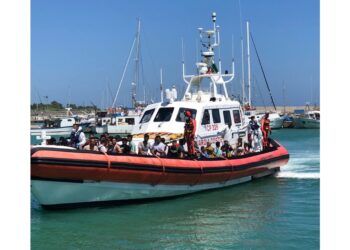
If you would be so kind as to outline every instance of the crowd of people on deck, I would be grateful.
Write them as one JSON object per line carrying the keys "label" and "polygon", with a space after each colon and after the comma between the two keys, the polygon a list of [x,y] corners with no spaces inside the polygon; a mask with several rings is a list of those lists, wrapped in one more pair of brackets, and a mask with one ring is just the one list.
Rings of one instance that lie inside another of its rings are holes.
{"label": "crowd of people on deck", "polygon": [[54,137],[48,140],[47,144],[52,145],[70,146],[82,150],[88,150],[100,152],[107,154],[113,153],[118,154],[126,154],[153,155],[159,157],[182,158],[202,159],[227,158],[244,155],[254,152],[259,152],[269,147],[270,143],[268,137],[271,132],[268,116],[268,112],[262,119],[259,125],[254,116],[250,117],[248,128],[248,141],[246,142],[240,137],[235,144],[231,145],[228,140],[218,141],[214,143],[208,141],[205,146],[200,146],[196,143],[194,135],[196,128],[195,120],[191,117],[191,113],[187,111],[185,114],[186,118],[184,130],[184,137],[178,140],[172,139],[168,142],[161,135],[156,135],[152,144],[149,140],[150,138],[148,134],[144,134],[144,139],[136,145],[133,139],[133,135],[127,135],[126,137],[116,136],[112,136],[107,133],[102,134],[98,137],[91,135],[87,139],[79,124],[74,124],[72,132],[69,140],[61,136],[57,142]]}

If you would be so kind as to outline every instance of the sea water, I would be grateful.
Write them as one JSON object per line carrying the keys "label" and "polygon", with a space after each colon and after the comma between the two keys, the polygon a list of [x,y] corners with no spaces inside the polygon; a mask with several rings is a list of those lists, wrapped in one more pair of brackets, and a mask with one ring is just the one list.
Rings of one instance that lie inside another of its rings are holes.
{"label": "sea water", "polygon": [[319,130],[311,129],[283,129],[273,131],[272,137],[282,143],[289,150],[290,158],[288,165],[283,167],[276,176],[263,178],[247,183],[227,188],[193,194],[179,198],[136,205],[101,208],[90,208],[60,211],[47,211],[42,209],[33,196],[31,200],[31,249],[315,249],[319,249],[320,219],[320,167],[320,151]]}

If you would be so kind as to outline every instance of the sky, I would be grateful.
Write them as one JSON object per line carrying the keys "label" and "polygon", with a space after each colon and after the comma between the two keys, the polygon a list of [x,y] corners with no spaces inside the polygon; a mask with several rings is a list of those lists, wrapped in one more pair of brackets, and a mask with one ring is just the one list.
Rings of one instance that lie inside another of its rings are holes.
{"label": "sky", "polygon": [[[220,52],[223,69],[231,69],[232,53],[235,61],[235,80],[227,86],[231,94],[241,95],[242,63],[241,37],[243,33],[245,80],[247,80],[246,41],[246,21],[250,22],[251,31],[276,105],[303,105],[307,102],[319,104],[320,76],[320,20],[320,8],[318,0],[225,0],[194,0],[190,1],[138,0],[131,1],[107,0],[50,0],[31,0],[31,103],[57,101],[63,104],[91,105],[91,103],[103,108],[111,106],[119,85],[137,29],[138,18],[142,21],[140,38],[141,58],[140,82],[137,87],[137,100],[160,101],[160,67],[163,72],[163,82],[166,89],[175,84],[180,95],[187,84],[182,81],[182,39],[184,44],[184,56],[187,73],[194,73],[196,59],[199,49],[197,28],[202,27],[206,29],[212,28],[211,17],[212,12],[217,12],[217,23],[220,27],[221,45]],[[271,105],[267,89],[252,43],[251,42],[252,101],[254,105]],[[133,53],[116,101],[117,105],[131,106],[131,87],[135,62]]]}

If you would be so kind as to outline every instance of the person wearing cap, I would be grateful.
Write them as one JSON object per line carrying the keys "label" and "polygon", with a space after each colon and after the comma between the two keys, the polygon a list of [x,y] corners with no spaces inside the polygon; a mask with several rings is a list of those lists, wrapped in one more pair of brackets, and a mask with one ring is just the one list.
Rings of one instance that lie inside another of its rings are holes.
{"label": "person wearing cap", "polygon": [[264,117],[261,120],[261,129],[263,136],[263,149],[265,149],[269,147],[269,139],[268,137],[270,133],[271,135],[270,120],[267,118],[269,117],[269,113],[266,113]]}
{"label": "person wearing cap", "polygon": [[262,147],[261,142],[262,137],[260,127],[258,123],[255,119],[255,116],[251,116],[250,119],[248,127],[248,140],[251,147],[254,152],[258,152],[261,151]]}
{"label": "person wearing cap", "polygon": [[216,157],[214,152],[214,148],[212,147],[212,143],[208,141],[207,144],[206,148],[205,149],[208,156],[208,158],[214,158]]}
{"label": "person wearing cap", "polygon": [[188,152],[188,156],[192,157],[195,156],[196,152],[194,144],[194,139],[196,128],[196,123],[195,119],[193,119],[190,111],[185,111],[185,120],[184,133],[184,137],[187,143]]}

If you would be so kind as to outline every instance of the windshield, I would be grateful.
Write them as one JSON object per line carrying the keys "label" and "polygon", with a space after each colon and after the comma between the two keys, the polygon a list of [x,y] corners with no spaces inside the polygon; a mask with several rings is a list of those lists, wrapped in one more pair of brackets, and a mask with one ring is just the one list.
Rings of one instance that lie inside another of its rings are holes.
{"label": "windshield", "polygon": [[196,118],[196,114],[197,110],[193,109],[185,108],[180,108],[177,116],[176,119],[177,122],[185,122],[185,115],[184,113],[188,111],[192,112],[191,113],[191,117],[194,119]]}
{"label": "windshield", "polygon": [[141,123],[145,123],[149,122],[153,114],[155,109],[150,109],[152,110],[147,110],[144,114],[140,122]]}
{"label": "windshield", "polygon": [[162,122],[169,121],[171,118],[172,114],[174,110],[173,106],[172,108],[161,108],[159,109],[157,114],[154,119],[154,122]]}

